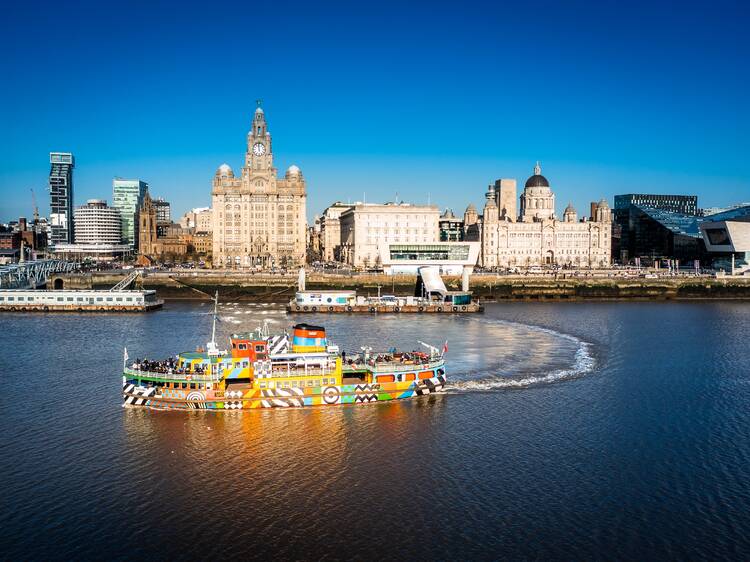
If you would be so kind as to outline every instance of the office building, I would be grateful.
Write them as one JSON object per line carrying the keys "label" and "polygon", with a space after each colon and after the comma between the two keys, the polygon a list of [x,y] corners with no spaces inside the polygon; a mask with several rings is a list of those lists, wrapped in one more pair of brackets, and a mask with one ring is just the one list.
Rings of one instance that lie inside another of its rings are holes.
{"label": "office building", "polygon": [[444,213],[440,216],[439,223],[439,239],[444,242],[451,241],[464,241],[464,221],[460,218],[456,217],[451,209],[446,209]]}
{"label": "office building", "polygon": [[75,244],[105,244],[118,245],[122,243],[122,220],[119,210],[108,206],[106,200],[92,199],[87,201],[86,205],[76,208],[74,212]]}
{"label": "office building", "polygon": [[325,209],[320,219],[320,249],[321,259],[326,262],[341,261],[341,238],[340,217],[342,213],[350,209],[352,205],[338,201]]}
{"label": "office building", "polygon": [[691,216],[695,216],[699,214],[697,200],[697,196],[691,195],[671,195],[649,194],[625,194],[623,195],[616,195],[614,199],[614,206],[615,214],[621,209],[626,210],[631,206],[636,206],[644,208],[649,208]]}
{"label": "office building", "polygon": [[73,204],[73,172],[75,161],[72,153],[52,152],[49,157],[51,166],[49,177],[50,200],[51,244],[74,243]]}
{"label": "office building", "polygon": [[122,237],[123,243],[128,244],[132,249],[137,249],[139,240],[139,234],[138,213],[148,188],[148,184],[138,179],[130,180],[116,178],[113,181],[113,206],[119,210],[122,220]]}
{"label": "office building", "polygon": [[439,242],[439,223],[440,213],[438,207],[433,205],[422,206],[405,203],[388,203],[384,204],[356,203],[340,215],[341,245],[341,260],[354,267],[378,267],[382,265],[382,254],[388,244],[424,244]]}
{"label": "office building", "polygon": [[213,266],[237,268],[258,267],[263,268],[288,267],[305,263],[306,252],[306,182],[300,169],[295,165],[289,166],[283,178],[277,177],[272,146],[272,140],[263,110],[259,104],[255,112],[247,138],[247,148],[241,173],[236,177],[231,167],[223,163],[215,173],[212,189],[213,232]]}
{"label": "office building", "polygon": [[170,203],[159,196],[158,198],[153,199],[153,204],[156,210],[156,216],[157,232],[159,236],[165,236],[168,228],[172,223],[171,218],[171,212]]}
{"label": "office building", "polygon": [[411,244],[395,243],[381,244],[380,249],[380,261],[385,274],[417,274],[419,268],[425,266],[435,266],[441,274],[450,275],[462,275],[465,270],[471,273],[477,264],[480,251],[480,242],[469,242],[439,241],[441,242]]}

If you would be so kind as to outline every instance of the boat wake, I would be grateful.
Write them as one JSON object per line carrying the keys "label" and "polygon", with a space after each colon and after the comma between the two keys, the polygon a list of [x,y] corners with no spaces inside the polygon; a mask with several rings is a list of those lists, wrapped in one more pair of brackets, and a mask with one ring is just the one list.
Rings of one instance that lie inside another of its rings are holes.
{"label": "boat wake", "polygon": [[472,371],[461,373],[460,368],[458,373],[452,377],[449,375],[449,385],[445,388],[449,392],[457,392],[488,391],[502,389],[525,388],[531,386],[551,383],[583,376],[593,371],[596,366],[596,360],[592,352],[592,344],[572,335],[559,332],[551,329],[502,320],[481,320],[488,323],[548,335],[569,342],[575,346],[575,351],[571,364],[561,368],[541,372],[506,373],[514,369],[511,365],[504,375],[496,372],[481,372]]}

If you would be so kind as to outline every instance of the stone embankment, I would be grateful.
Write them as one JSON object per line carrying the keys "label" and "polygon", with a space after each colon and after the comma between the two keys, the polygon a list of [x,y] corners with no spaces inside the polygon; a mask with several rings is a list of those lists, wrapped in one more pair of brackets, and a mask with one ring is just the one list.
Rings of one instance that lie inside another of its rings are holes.
{"label": "stone embankment", "polygon": [[[678,300],[701,299],[750,299],[750,278],[670,277],[652,279],[612,277],[600,272],[595,276],[577,277],[541,275],[517,276],[475,275],[471,277],[471,290],[476,297],[484,301],[525,300]],[[218,289],[221,300],[234,300],[287,303],[295,294],[297,275],[253,274],[202,270],[181,272],[146,272],[141,281],[143,289],[155,289],[161,299],[210,299]],[[407,275],[388,276],[382,275],[338,275],[310,273],[307,277],[307,290],[344,289],[355,290],[362,296],[382,294],[412,295],[416,277]],[[50,280],[49,287],[71,289],[107,288],[113,286],[130,272],[103,272],[58,276]],[[460,290],[460,277],[443,277],[447,287],[452,290]]]}
{"label": "stone embankment", "polygon": [[[654,279],[611,277],[601,272],[594,276],[580,277],[540,275],[472,275],[471,290],[476,297],[484,301],[527,300],[608,300],[613,299],[636,300],[750,299],[750,278],[668,277]],[[160,299],[210,299],[218,289],[221,300],[235,300],[288,303],[296,290],[297,276],[242,273],[200,270],[172,272],[147,272],[141,281],[143,289],[155,289]],[[382,294],[411,295],[414,291],[415,277],[410,275],[339,275],[311,273],[307,276],[307,290],[354,289],[362,296]],[[113,286],[129,272],[101,272],[58,276],[50,280],[49,287],[71,289],[103,289]],[[459,290],[461,285],[460,277],[444,277],[448,289]]]}

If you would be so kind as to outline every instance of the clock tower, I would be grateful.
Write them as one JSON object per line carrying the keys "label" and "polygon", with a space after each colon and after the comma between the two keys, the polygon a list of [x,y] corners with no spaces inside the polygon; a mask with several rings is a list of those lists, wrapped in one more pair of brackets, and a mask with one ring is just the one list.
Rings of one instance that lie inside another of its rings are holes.
{"label": "clock tower", "polygon": [[273,156],[271,146],[271,136],[268,130],[264,112],[260,105],[260,100],[257,100],[257,105],[251,125],[251,129],[248,134],[247,141],[246,167],[251,175],[255,175],[259,172],[271,172],[275,176],[275,170],[273,167]]}

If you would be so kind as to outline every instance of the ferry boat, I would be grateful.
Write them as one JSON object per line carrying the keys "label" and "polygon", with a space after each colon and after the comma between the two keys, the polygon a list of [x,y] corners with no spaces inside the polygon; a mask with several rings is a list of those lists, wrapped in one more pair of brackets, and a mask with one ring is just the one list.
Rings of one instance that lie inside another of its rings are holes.
{"label": "ferry boat", "polygon": [[447,343],[442,350],[419,341],[428,351],[399,352],[394,349],[377,353],[367,346],[352,354],[340,352],[338,346],[329,343],[324,327],[302,323],[295,325],[291,334],[269,335],[267,325],[253,332],[231,335],[230,350],[220,351],[215,342],[215,314],[213,337],[204,351],[180,353],[174,358],[159,362],[140,361],[127,365],[127,350],[124,355],[123,392],[124,406],[145,407],[156,409],[198,409],[223,410],[356,404],[405,399],[444,391],[446,382],[444,355],[447,350]]}

